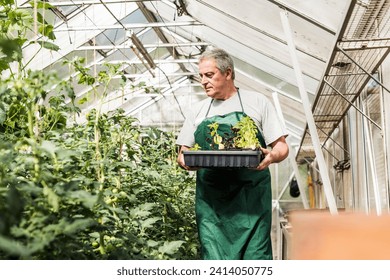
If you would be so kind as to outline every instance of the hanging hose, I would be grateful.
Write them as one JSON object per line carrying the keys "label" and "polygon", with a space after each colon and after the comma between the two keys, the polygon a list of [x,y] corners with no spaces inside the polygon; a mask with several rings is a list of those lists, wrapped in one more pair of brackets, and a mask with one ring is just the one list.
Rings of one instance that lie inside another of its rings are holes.
{"label": "hanging hose", "polygon": [[314,186],[312,180],[312,178],[310,172],[308,172],[307,183],[308,181],[308,188],[309,198],[309,202],[310,208],[315,208],[315,199]]}

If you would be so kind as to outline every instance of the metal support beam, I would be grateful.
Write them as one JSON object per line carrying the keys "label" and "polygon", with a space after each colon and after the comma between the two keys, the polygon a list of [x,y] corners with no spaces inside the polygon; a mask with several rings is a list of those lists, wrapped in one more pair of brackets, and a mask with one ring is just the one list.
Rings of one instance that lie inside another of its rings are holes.
{"label": "metal support beam", "polygon": [[[160,48],[181,47],[191,47],[202,46],[206,47],[211,45],[210,44],[205,42],[184,42],[182,43],[178,42],[176,43],[170,43],[150,44],[144,44],[144,48]],[[75,50],[83,50],[81,51],[88,50],[106,50],[125,49],[129,49],[129,47],[126,43],[121,45],[112,45],[82,46],[79,47]]]}
{"label": "metal support beam", "polygon": [[278,206],[279,208],[279,204],[281,199],[283,195],[287,189],[289,185],[289,183],[294,177],[294,172],[292,172],[289,177],[286,183],[283,187],[282,189],[278,195],[277,199],[275,200],[273,200],[273,206],[272,211],[274,211]]}
{"label": "metal support beam", "polygon": [[[70,6],[81,6],[92,5],[101,4],[103,3],[99,0],[77,0],[73,1],[64,1],[58,2],[60,1],[54,2],[50,2],[50,5],[55,7]],[[108,4],[123,3],[124,1],[124,0],[103,0],[104,4]],[[125,3],[126,2],[151,2],[156,0],[125,0]],[[29,2],[31,1],[25,1],[27,2],[18,7],[21,8],[30,8],[32,7],[26,4]]]}
{"label": "metal support beam", "polygon": [[239,69],[236,66],[235,71],[235,72],[239,73],[245,76],[250,78],[254,81],[260,84],[273,91],[275,91],[288,98],[292,100],[297,102],[302,103],[302,101],[298,98],[292,95],[291,94],[291,93],[286,92],[279,89],[277,87],[265,82],[266,81],[261,80],[250,74],[244,71]]}
{"label": "metal support beam", "polygon": [[[145,17],[148,21],[154,23],[154,22],[158,22],[158,20],[154,14],[148,9],[147,8],[144,3],[138,2],[137,4],[139,8]],[[161,41],[166,44],[170,43],[164,33],[161,29],[157,27],[153,27],[153,29],[156,34]],[[169,52],[173,58],[177,58],[180,56],[178,51],[176,50],[176,46],[167,47]],[[182,64],[178,64],[183,72],[187,71],[186,67]]]}
{"label": "metal support beam", "polygon": [[174,91],[180,87],[177,86],[185,80],[185,78],[178,80],[177,82],[165,90],[161,91],[163,92],[158,96],[154,96],[152,97],[148,100],[144,102],[135,108],[131,110],[126,112],[126,115],[130,115],[133,116],[137,114],[139,112],[143,110],[153,104],[158,102],[160,99],[165,98],[165,94],[174,92]]}
{"label": "metal support beam", "polygon": [[122,24],[105,25],[87,26],[68,26],[64,28],[59,28],[54,30],[55,33],[59,32],[80,31],[99,30],[120,29],[124,29],[122,28],[128,29],[145,28],[164,27],[168,27],[191,26],[196,26],[203,25],[203,24],[198,22],[192,21],[183,22],[185,21],[181,22],[166,22],[144,23]]}
{"label": "metal support beam", "polygon": [[[166,58],[168,59],[155,59],[153,60],[155,64],[160,64],[158,65],[165,64],[186,63],[197,63],[198,61],[198,59],[172,59]],[[130,59],[121,59],[119,60],[110,60],[110,63],[113,64],[123,64],[127,66],[139,64],[142,64],[142,62],[138,60]],[[107,61],[101,60],[93,64],[99,65],[107,63]]]}
{"label": "metal support beam", "polygon": [[[292,153],[292,151],[296,151],[293,148],[289,137],[287,137],[286,140],[290,150],[288,157],[293,168],[300,192],[301,197],[303,205],[304,205],[304,209],[309,209],[309,206],[304,187],[302,184],[302,179],[300,175],[297,163],[295,160],[295,154]],[[284,118],[280,104],[278,97],[278,92],[274,92],[272,93],[275,107],[280,119],[284,124],[285,126],[285,122]]]}
{"label": "metal support beam", "polygon": [[[382,209],[380,196],[380,192],[378,182],[377,171],[375,159],[375,155],[373,145],[372,135],[372,131],[369,124],[367,120],[367,118],[366,118],[364,119],[363,120],[363,129],[366,135],[365,136],[367,137],[364,137],[367,149],[366,157],[368,160],[368,164],[371,175],[372,186],[374,193],[375,206],[376,212],[378,216],[382,214]],[[367,107],[363,103],[363,108]]]}
{"label": "metal support beam", "polygon": [[297,10],[292,6],[287,6],[286,3],[282,3],[286,1],[270,0],[266,0],[276,5],[281,8],[287,12],[289,12],[295,15],[318,27],[333,35],[337,34],[336,33],[335,30],[331,29],[330,27],[326,26],[315,19]]}
{"label": "metal support beam", "polygon": [[382,128],[368,116],[361,110],[356,106],[349,100],[338,90],[327,81],[325,77],[324,80],[323,78],[324,82],[330,87],[350,105],[353,107],[361,114],[372,123],[379,129],[381,130]]}
{"label": "metal support beam", "polygon": [[[338,45],[337,44],[336,48],[340,51],[350,60],[363,71],[372,79],[377,83],[384,89],[389,93],[390,93],[390,90],[386,87],[376,78],[370,73],[363,68],[359,63],[346,53],[346,51]],[[385,59],[390,52],[390,48],[388,47],[386,54],[384,54],[378,65]],[[377,67],[373,68],[376,69],[377,69]]]}
{"label": "metal support beam", "polygon": [[[335,144],[347,154],[349,155],[350,153],[336,141],[330,136],[332,135],[329,135],[321,128],[317,126],[317,127],[323,134],[327,136],[327,138],[326,142],[328,139],[333,140],[331,141]],[[322,146],[323,146],[324,148],[325,144],[324,142]]]}
{"label": "metal support beam", "polygon": [[[242,25],[255,31],[258,33],[268,37],[271,39],[283,44],[286,43],[282,39],[268,32],[263,29],[257,27],[240,18],[234,16],[228,13],[222,9],[217,7],[217,5],[213,5],[208,1],[196,0],[196,1],[222,15],[234,21],[234,22],[242,24]],[[326,62],[326,59],[317,55],[312,52],[308,52],[306,49],[300,48],[299,51],[304,54],[315,59],[324,63]],[[257,49],[250,45],[245,44],[247,47],[253,49],[258,52],[266,56],[270,56],[265,52],[261,52],[261,50]],[[275,57],[273,55],[272,59],[281,63],[285,65],[284,61],[280,61]],[[235,37],[229,36],[229,34],[223,34],[233,40],[237,40]],[[218,32],[221,30],[214,29],[210,25],[208,27]],[[306,76],[316,79],[309,75]],[[271,0],[267,0],[271,2],[276,2]],[[244,44],[240,41],[237,41],[242,44]],[[329,32],[332,33],[334,32]]]}
{"label": "metal support beam", "polygon": [[[199,74],[195,72],[175,72],[173,73],[166,73],[166,76],[171,77],[175,77],[190,76],[194,76]],[[114,76],[113,79],[121,79],[122,77],[123,76],[130,79],[135,78],[143,78],[147,77],[146,73],[143,73],[139,74],[126,74]]]}
{"label": "metal support beam", "polygon": [[320,168],[322,181],[323,181],[324,189],[329,209],[331,214],[337,214],[338,212],[329,176],[323,153],[322,152],[320,142],[311,108],[307,92],[305,88],[303,79],[302,74],[298,60],[295,46],[291,29],[289,22],[287,11],[281,10],[280,14],[283,27],[285,34],[287,38],[287,43],[293,64],[297,80],[299,90],[306,117],[308,127],[310,131],[313,144],[317,160]]}
{"label": "metal support beam", "polygon": [[137,35],[132,32],[131,31],[131,35],[129,37],[131,40],[133,44],[131,47],[132,49],[137,55],[139,57],[137,53],[137,52],[140,53],[143,59],[142,61],[145,60],[148,64],[150,68],[154,69],[156,66],[153,60],[146,49],[145,48],[141,41],[138,39]]}
{"label": "metal support beam", "polygon": [[389,48],[390,37],[384,38],[377,37],[375,38],[369,38],[365,37],[363,40],[362,38],[356,39],[344,39],[339,42],[340,47],[345,51],[356,51],[356,50],[360,51],[365,50],[363,51],[378,49],[385,49]]}

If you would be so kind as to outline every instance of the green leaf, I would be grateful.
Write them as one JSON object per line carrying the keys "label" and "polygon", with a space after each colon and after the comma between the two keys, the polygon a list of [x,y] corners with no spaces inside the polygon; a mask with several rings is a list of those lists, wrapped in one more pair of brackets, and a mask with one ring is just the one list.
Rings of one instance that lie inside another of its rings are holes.
{"label": "green leaf", "polygon": [[59,51],[60,49],[61,48],[57,45],[53,43],[45,41],[39,40],[36,42],[41,45],[43,48],[55,51]]}
{"label": "green leaf", "polygon": [[153,203],[145,203],[143,204],[142,204],[138,207],[142,210],[148,211],[153,209],[156,205]]}
{"label": "green leaf", "polygon": [[55,153],[57,150],[58,149],[55,143],[50,141],[44,140],[43,142],[42,140],[41,149],[45,151],[51,155],[55,155]]}
{"label": "green leaf", "polygon": [[53,6],[49,3],[45,1],[30,1],[29,4],[33,7],[35,7],[39,9],[47,9],[54,8],[54,6]]}
{"label": "green leaf", "polygon": [[159,217],[152,217],[150,218],[149,218],[145,220],[140,222],[141,223],[141,227],[144,228],[150,228],[158,221],[162,219]]}
{"label": "green leaf", "polygon": [[86,96],[82,98],[77,102],[81,105],[87,102],[88,101],[88,97]]}
{"label": "green leaf", "polygon": [[4,251],[10,255],[24,256],[28,256],[30,254],[30,250],[28,248],[24,246],[20,243],[16,241],[6,237],[0,235],[0,249]]}
{"label": "green leaf", "polygon": [[135,208],[130,211],[131,216],[136,217],[146,218],[147,217],[152,214],[151,211],[155,206],[155,204],[151,203],[145,203]]}
{"label": "green leaf", "polygon": [[159,247],[158,251],[164,254],[172,255],[177,252],[180,247],[186,242],[182,241],[170,241],[172,242],[165,241],[163,245]]}
{"label": "green leaf", "polygon": [[146,217],[152,214],[151,213],[150,211],[141,210],[137,208],[136,209],[132,209],[130,212],[131,216],[136,217]]}
{"label": "green leaf", "polygon": [[69,194],[70,198],[72,198],[76,201],[80,201],[86,208],[91,209],[93,208],[96,203],[98,199],[98,195],[94,195],[86,191],[82,190],[77,190],[79,191],[74,191]]}
{"label": "green leaf", "polygon": [[88,235],[94,238],[99,238],[100,236],[99,232],[93,232]]}
{"label": "green leaf", "polygon": [[87,219],[79,219],[70,224],[66,225],[63,231],[64,234],[71,235],[75,233],[86,229],[89,227],[93,224],[94,224],[94,221],[91,219],[85,218]]}
{"label": "green leaf", "polygon": [[12,29],[19,30],[23,30],[29,28],[31,28],[33,23],[33,17],[31,13],[27,10],[25,9],[16,9],[8,12],[8,17],[12,26],[11,31]]}
{"label": "green leaf", "polygon": [[22,46],[24,42],[24,40],[18,39],[6,39],[0,38],[0,52],[1,60],[7,63],[9,63],[15,61],[20,61],[22,58]]}
{"label": "green leaf", "polygon": [[53,32],[54,28],[52,25],[48,24],[43,24],[38,28],[38,32],[52,40],[55,40],[56,38],[56,37]]}
{"label": "green leaf", "polygon": [[54,212],[58,212],[59,208],[59,203],[60,199],[59,197],[53,190],[46,186],[44,186],[43,192],[46,197],[47,195],[48,202],[51,207],[52,207]]}
{"label": "green leaf", "polygon": [[0,125],[3,125],[6,119],[6,110],[5,112],[4,107],[0,106]]}
{"label": "green leaf", "polygon": [[15,3],[15,1],[13,0],[1,0],[0,3],[1,6],[11,5]]}
{"label": "green leaf", "polygon": [[37,22],[38,22],[44,25],[45,24],[47,24],[47,22],[44,18],[41,13],[37,13]]}
{"label": "green leaf", "polygon": [[153,240],[147,240],[147,243],[148,247],[157,247],[159,244],[160,243]]}

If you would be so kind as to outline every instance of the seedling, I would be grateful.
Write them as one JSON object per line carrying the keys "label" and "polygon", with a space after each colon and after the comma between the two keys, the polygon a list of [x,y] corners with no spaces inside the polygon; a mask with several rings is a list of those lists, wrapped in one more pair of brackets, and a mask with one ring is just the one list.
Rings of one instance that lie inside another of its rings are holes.
{"label": "seedling", "polygon": [[250,149],[255,150],[260,148],[261,146],[259,141],[257,137],[258,130],[256,125],[253,120],[249,117],[245,115],[233,128],[236,132],[237,136],[235,137],[234,142],[235,147],[243,149]]}
{"label": "seedling", "polygon": [[[223,133],[223,135],[219,134],[218,130],[219,126],[219,123],[215,122],[208,125],[210,129],[210,137],[205,140],[210,143],[212,150],[259,150],[261,145],[257,137],[258,129],[256,125],[253,120],[249,116],[245,116],[235,125],[231,127],[231,133]],[[200,150],[200,146],[196,143],[192,150]]]}

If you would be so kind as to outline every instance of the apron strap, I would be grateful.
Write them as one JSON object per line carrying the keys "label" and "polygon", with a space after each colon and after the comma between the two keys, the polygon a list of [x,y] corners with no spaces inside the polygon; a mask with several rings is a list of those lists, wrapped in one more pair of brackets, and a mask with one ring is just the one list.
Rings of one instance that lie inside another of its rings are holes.
{"label": "apron strap", "polygon": [[211,101],[209,105],[208,109],[206,113],[205,118],[207,118],[212,104],[214,100],[215,99],[211,99]]}
{"label": "apron strap", "polygon": [[[242,102],[239,91],[239,89],[240,88],[236,87],[238,96],[239,98],[240,103],[243,115],[244,114],[245,114]],[[211,108],[212,102],[213,104],[214,99],[211,99],[211,101],[209,105],[208,109],[206,113],[205,118],[207,118],[210,110]]]}
{"label": "apron strap", "polygon": [[237,91],[240,103],[243,115],[244,114],[245,116],[245,114],[242,102],[239,91],[239,88],[237,88]]}

